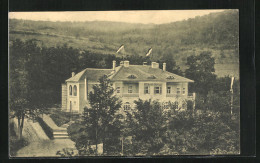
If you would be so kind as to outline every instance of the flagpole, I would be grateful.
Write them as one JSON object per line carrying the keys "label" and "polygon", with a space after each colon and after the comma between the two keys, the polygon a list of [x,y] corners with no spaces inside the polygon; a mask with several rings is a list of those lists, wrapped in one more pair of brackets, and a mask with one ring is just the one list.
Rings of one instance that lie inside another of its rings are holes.
{"label": "flagpole", "polygon": [[119,48],[116,53],[117,55],[120,51],[124,51],[122,52],[123,54],[122,58],[124,62],[125,57],[124,46],[124,45],[123,43]]}
{"label": "flagpole", "polygon": [[232,77],[231,80],[231,86],[230,90],[231,94],[231,99],[230,103],[231,103],[230,109],[231,117],[233,113],[233,85],[234,77]]}
{"label": "flagpole", "polygon": [[152,61],[152,57],[151,59],[152,53],[152,48],[150,48],[146,54],[147,61],[148,63],[148,58],[151,62]]}
{"label": "flagpole", "polygon": [[231,114],[232,116],[233,108],[233,89],[231,89]]}

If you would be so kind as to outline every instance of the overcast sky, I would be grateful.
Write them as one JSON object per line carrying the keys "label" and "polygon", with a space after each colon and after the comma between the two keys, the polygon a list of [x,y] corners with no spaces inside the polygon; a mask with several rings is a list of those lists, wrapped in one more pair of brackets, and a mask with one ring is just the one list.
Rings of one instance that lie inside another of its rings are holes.
{"label": "overcast sky", "polygon": [[9,12],[9,18],[23,19],[32,20],[37,20],[60,21],[114,21],[121,22],[138,23],[142,23],[146,24],[151,23],[157,24],[168,23],[172,22],[186,19],[204,15],[214,12],[220,12],[225,10],[148,10],[144,11],[84,11],[76,12],[78,11],[72,12]]}

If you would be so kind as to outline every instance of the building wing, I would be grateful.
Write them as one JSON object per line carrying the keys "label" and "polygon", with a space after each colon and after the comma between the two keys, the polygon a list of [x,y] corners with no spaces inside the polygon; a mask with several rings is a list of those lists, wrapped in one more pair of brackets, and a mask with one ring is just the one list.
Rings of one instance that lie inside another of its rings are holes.
{"label": "building wing", "polygon": [[82,71],[78,73],[74,76],[66,80],[66,82],[78,82],[85,79],[85,77],[87,77],[89,81],[98,82],[99,78],[103,76],[103,75],[107,75],[111,73],[114,70],[110,69],[101,69],[91,68],[87,68]]}

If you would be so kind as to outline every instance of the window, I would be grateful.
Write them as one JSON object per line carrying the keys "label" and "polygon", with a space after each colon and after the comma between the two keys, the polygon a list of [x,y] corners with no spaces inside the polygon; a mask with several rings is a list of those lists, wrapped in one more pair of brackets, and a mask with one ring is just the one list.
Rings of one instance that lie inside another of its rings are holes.
{"label": "window", "polygon": [[137,77],[134,75],[129,75],[128,78],[131,79],[135,79]]}
{"label": "window", "polygon": [[156,79],[156,76],[152,75],[147,78],[148,79]]}
{"label": "window", "polygon": [[161,94],[161,86],[155,86],[154,89],[154,94]]}
{"label": "window", "polygon": [[144,94],[150,94],[150,90],[149,85],[145,85],[144,88]]}
{"label": "window", "polygon": [[168,109],[169,107],[169,106],[168,102],[164,102],[166,103],[163,103],[163,109]]}
{"label": "window", "polygon": [[185,88],[183,88],[182,93],[183,94],[185,94]]}
{"label": "window", "polygon": [[130,103],[128,102],[127,101],[124,105],[124,110],[126,111],[131,109]]}
{"label": "window", "polygon": [[73,95],[76,96],[77,96],[77,87],[78,86],[74,85],[73,90]]}
{"label": "window", "polygon": [[170,94],[171,92],[171,87],[169,87],[171,86],[167,87],[167,94]]}
{"label": "window", "polygon": [[174,76],[169,76],[165,79],[175,79]]}
{"label": "window", "polygon": [[180,94],[180,88],[177,88],[177,94]]}
{"label": "window", "polygon": [[72,86],[70,84],[69,89],[69,95],[72,95]]}
{"label": "window", "polygon": [[133,91],[132,86],[128,86],[128,93],[133,93]]}
{"label": "window", "polygon": [[120,93],[120,87],[117,87],[116,89],[116,93]]}
{"label": "window", "polygon": [[174,103],[174,109],[179,109],[179,104],[176,100]]}

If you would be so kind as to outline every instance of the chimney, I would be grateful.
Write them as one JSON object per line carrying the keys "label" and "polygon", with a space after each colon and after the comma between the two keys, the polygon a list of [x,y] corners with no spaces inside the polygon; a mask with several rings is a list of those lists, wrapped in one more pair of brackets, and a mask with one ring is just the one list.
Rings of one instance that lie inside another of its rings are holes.
{"label": "chimney", "polygon": [[113,61],[113,70],[115,70],[116,65],[116,61],[114,59]]}
{"label": "chimney", "polygon": [[124,61],[124,67],[129,67],[129,61]]}
{"label": "chimney", "polygon": [[166,63],[163,63],[163,71],[166,71]]}
{"label": "chimney", "polygon": [[76,76],[75,75],[75,72],[72,72],[72,77]]}
{"label": "chimney", "polygon": [[143,62],[143,66],[147,66],[147,62]]}
{"label": "chimney", "polygon": [[152,62],[151,65],[152,68],[159,68],[159,63],[155,62]]}

